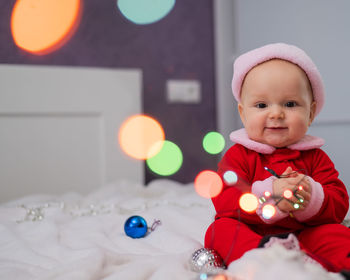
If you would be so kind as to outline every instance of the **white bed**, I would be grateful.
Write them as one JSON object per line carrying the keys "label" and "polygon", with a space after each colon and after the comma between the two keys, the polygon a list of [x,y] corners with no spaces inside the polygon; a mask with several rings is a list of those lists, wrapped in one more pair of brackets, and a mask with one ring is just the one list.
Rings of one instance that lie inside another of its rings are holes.
{"label": "white bed", "polygon": [[[122,181],[104,186],[86,195],[74,193],[66,193],[62,195],[47,195],[39,194],[25,197],[0,205],[0,279],[74,279],[78,280],[117,279],[133,280],[148,279],[204,279],[199,272],[192,271],[189,262],[193,252],[202,247],[205,230],[213,218],[214,212],[210,201],[197,195],[192,185],[184,185],[168,180],[156,180],[148,186]],[[316,279],[342,279],[339,275],[328,273],[317,265],[304,263],[299,252],[287,251],[281,247],[276,246],[268,249],[257,249],[247,253],[239,260],[230,265],[224,273],[234,279]],[[160,226],[144,238],[136,239],[131,238],[124,233],[124,224],[128,217],[140,214],[150,226],[156,218],[162,221]]]}

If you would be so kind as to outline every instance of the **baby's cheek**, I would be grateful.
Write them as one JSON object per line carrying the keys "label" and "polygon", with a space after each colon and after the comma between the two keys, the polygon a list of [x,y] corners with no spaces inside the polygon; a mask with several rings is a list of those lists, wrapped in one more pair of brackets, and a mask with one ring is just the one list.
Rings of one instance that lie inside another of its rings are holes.
{"label": "baby's cheek", "polygon": [[259,135],[260,134],[264,127],[262,123],[260,122],[262,121],[256,120],[258,121],[251,122],[249,125],[249,129],[251,133],[255,135]]}

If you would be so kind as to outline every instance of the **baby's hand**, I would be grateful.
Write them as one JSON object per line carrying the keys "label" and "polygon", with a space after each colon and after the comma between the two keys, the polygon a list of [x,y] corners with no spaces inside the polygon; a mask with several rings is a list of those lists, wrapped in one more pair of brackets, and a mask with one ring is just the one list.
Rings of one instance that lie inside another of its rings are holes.
{"label": "baby's hand", "polygon": [[[305,209],[310,200],[311,196],[311,189],[310,184],[305,175],[297,172],[293,172],[292,168],[289,167],[281,174],[285,176],[289,175],[288,177],[276,179],[273,184],[273,188],[274,196],[285,197],[285,191],[288,190],[295,194],[290,197],[282,199],[277,205],[280,210],[284,212],[290,212]],[[295,208],[293,204],[299,204],[299,208]],[[294,191],[297,189],[296,193]]]}

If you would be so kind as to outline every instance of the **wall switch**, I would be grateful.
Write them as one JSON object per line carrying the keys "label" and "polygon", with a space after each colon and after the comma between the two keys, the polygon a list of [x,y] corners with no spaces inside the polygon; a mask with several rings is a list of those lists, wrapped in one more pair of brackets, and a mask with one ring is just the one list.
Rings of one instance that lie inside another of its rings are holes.
{"label": "wall switch", "polygon": [[201,85],[199,81],[197,80],[167,80],[166,85],[166,90],[167,102],[170,103],[192,103],[196,104],[200,103],[201,99]]}

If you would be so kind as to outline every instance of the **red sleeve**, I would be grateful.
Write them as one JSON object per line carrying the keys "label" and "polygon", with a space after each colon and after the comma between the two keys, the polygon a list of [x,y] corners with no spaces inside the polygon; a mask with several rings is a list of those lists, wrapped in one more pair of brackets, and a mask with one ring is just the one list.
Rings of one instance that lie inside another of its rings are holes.
{"label": "red sleeve", "polygon": [[223,178],[224,173],[227,171],[234,171],[238,178],[237,184],[229,185],[223,180],[224,184],[223,191],[216,197],[212,199],[215,208],[217,213],[216,218],[227,217],[238,218],[239,214],[239,219],[249,224],[261,224],[263,223],[256,213],[245,213],[244,211],[240,211],[239,203],[239,199],[243,192],[251,192],[251,176],[248,172],[251,158],[248,153],[249,153],[243,146],[236,144],[229,149],[223,157],[219,164],[218,173]]}
{"label": "red sleeve", "polygon": [[345,186],[342,181],[338,178],[339,174],[335,168],[333,163],[324,151],[318,149],[311,153],[310,151],[308,161],[310,166],[311,174],[308,175],[313,178],[313,180],[321,184],[324,192],[324,199],[321,207],[318,213],[304,222],[305,224],[314,225],[334,223],[338,223],[342,222],[349,208],[349,197]]}

